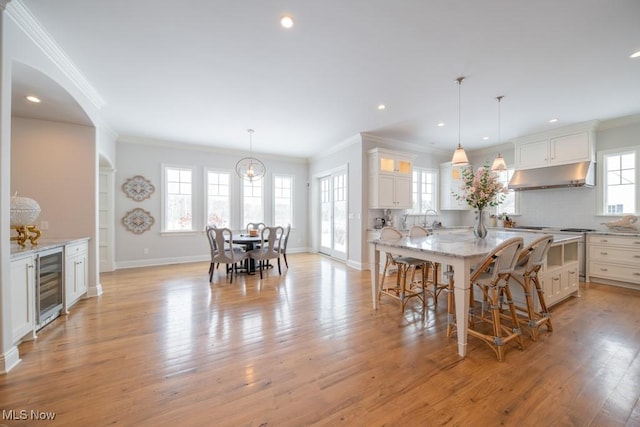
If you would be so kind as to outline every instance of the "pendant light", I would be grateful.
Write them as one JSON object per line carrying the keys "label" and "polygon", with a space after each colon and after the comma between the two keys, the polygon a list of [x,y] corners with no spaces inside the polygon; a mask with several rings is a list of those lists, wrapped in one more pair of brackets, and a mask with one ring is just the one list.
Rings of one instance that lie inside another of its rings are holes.
{"label": "pendant light", "polygon": [[[499,152],[497,156],[494,160],[492,167],[492,171],[503,171],[508,170],[504,159]],[[498,102],[498,144],[502,143],[501,142],[501,138],[500,134],[501,130],[501,108],[500,110],[501,101],[504,96],[499,96],[495,98]]]}
{"label": "pendant light", "polygon": [[261,179],[265,175],[266,169],[264,164],[259,159],[252,157],[252,137],[254,130],[252,129],[248,129],[250,144],[250,150],[249,157],[244,157],[237,162],[235,169],[237,174],[241,179],[251,181]]}
{"label": "pendant light", "polygon": [[464,165],[468,165],[469,163],[467,156],[461,144],[461,84],[465,77],[461,76],[456,79],[459,86],[459,111],[458,134],[458,144],[456,149],[453,155],[452,161],[452,165],[462,166]]}

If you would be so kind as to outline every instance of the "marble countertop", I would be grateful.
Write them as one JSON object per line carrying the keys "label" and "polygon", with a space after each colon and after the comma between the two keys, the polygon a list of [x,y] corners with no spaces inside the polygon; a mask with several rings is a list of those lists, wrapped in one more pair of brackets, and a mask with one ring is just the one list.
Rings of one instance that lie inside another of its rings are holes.
{"label": "marble countertop", "polygon": [[[436,228],[435,229],[431,226],[430,226],[425,227],[425,228],[432,231],[437,230],[451,230],[468,229],[470,230],[474,227],[470,226],[444,226]],[[367,231],[379,231],[383,228],[368,228]],[[410,231],[410,228],[403,229],[397,228],[401,232],[406,233]]]}
{"label": "marble countertop", "polygon": [[27,254],[31,254],[46,250],[63,246],[74,243],[91,240],[89,237],[83,237],[79,238],[75,238],[45,239],[42,238],[37,241],[37,245],[32,245],[27,240],[26,246],[22,247],[16,243],[11,243],[11,257]]}
{"label": "marble countertop", "polygon": [[[417,251],[461,258],[476,257],[484,255],[508,239],[515,237],[522,237],[526,246],[541,236],[537,233],[533,233],[525,231],[490,229],[486,238],[482,239],[477,238],[471,233],[448,233],[417,238],[404,237],[396,240],[388,240],[382,241],[378,239],[368,241],[368,243],[408,249]],[[554,236],[553,246],[580,240],[580,236],[576,234],[554,233],[548,233]]]}

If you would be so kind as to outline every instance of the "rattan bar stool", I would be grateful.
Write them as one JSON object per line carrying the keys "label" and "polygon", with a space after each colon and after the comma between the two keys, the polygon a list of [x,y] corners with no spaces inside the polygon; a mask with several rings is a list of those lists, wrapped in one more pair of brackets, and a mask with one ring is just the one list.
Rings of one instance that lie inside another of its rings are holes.
{"label": "rattan bar stool", "polygon": [[[426,293],[425,288],[421,285],[424,281],[424,267],[422,267],[426,261],[410,257],[399,256],[386,252],[386,259],[378,291],[378,300],[384,294],[400,301],[401,305],[401,312],[404,312],[405,307],[408,300],[413,297],[417,297],[421,300],[423,310],[426,305]],[[380,236],[380,240],[392,241],[400,239],[404,237],[400,231],[392,227],[384,227],[381,231]],[[396,281],[395,285],[385,286],[385,278],[389,268],[393,266],[397,267]],[[421,270],[422,278],[421,282],[415,282],[415,270],[419,268]],[[409,276],[411,280],[407,280]]]}
{"label": "rattan bar stool", "polygon": [[[518,317],[509,286],[509,280],[514,270],[523,246],[523,238],[515,237],[505,241],[494,249],[472,270],[471,279],[472,288],[470,292],[469,324],[468,335],[478,338],[489,345],[496,354],[499,361],[504,360],[504,348],[507,343],[514,340],[518,342],[520,349],[524,349]],[[503,297],[507,298],[506,303],[509,309],[511,325],[502,323],[501,302]],[[476,310],[473,288],[477,286],[481,290],[483,298],[481,308]],[[453,306],[452,289],[453,285],[450,281],[448,314],[453,317],[454,310]],[[491,332],[484,332],[475,327],[485,322],[491,325]],[[448,336],[454,331],[455,319],[448,324]]]}
{"label": "rattan bar stool", "polygon": [[[426,293],[430,294],[434,302],[434,308],[437,309],[438,303],[438,295],[444,290],[448,288],[448,284],[439,282],[442,268],[441,264],[436,262],[426,261],[423,265],[424,271],[422,271],[423,285]],[[408,235],[412,238],[426,237],[432,234],[427,228],[418,225],[414,225],[410,230]]]}
{"label": "rattan bar stool", "polygon": [[[515,306],[518,311],[525,314],[526,319],[521,319],[521,323],[525,324],[530,331],[530,337],[532,341],[536,341],[538,337],[538,331],[541,326],[545,325],[548,331],[553,331],[550,314],[545,302],[544,293],[538,278],[538,274],[544,264],[548,252],[553,242],[553,235],[544,235],[531,243],[522,251],[512,277],[523,289],[526,300],[526,307]],[[539,309],[537,309],[534,299],[534,291],[533,286],[537,295]]]}

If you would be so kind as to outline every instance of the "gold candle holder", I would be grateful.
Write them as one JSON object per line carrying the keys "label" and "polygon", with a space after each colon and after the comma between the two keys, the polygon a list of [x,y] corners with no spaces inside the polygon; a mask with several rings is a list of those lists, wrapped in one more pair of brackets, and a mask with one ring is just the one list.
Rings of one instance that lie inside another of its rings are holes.
{"label": "gold candle holder", "polygon": [[11,226],[12,229],[16,230],[18,235],[15,237],[11,237],[11,241],[16,241],[21,247],[25,247],[27,238],[31,243],[33,245],[37,245],[37,241],[41,236],[41,231],[34,225],[25,225],[23,226]]}

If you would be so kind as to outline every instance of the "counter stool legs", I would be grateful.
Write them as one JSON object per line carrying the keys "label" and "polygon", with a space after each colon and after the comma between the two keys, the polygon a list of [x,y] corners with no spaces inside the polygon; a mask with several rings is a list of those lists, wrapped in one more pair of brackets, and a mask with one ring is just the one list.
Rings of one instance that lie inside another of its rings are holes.
{"label": "counter stool legs", "polygon": [[[532,341],[536,341],[538,337],[538,330],[542,325],[546,325],[548,331],[553,331],[550,314],[547,308],[544,296],[544,292],[540,284],[536,274],[534,275],[528,275],[524,277],[525,287],[527,293],[527,297],[528,323],[530,330],[530,334]],[[538,298],[538,302],[540,305],[540,312],[536,314],[534,306],[533,295],[532,282],[534,284]]]}

